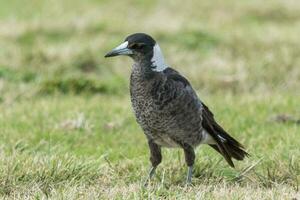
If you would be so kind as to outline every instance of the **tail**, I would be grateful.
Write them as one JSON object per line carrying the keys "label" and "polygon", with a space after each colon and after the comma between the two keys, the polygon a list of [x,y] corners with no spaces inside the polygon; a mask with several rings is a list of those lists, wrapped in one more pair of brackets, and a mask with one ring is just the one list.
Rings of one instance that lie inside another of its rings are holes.
{"label": "tail", "polygon": [[210,134],[218,137],[212,137],[216,140],[216,144],[210,144],[210,146],[220,153],[226,160],[231,167],[234,167],[234,162],[233,164],[232,158],[236,159],[237,160],[243,160],[244,158],[249,156],[249,155],[244,149],[243,145],[241,144],[227,133],[221,126],[217,124],[213,124],[213,130],[207,131],[209,132],[213,131],[213,134]]}
{"label": "tail", "polygon": [[212,113],[204,103],[202,103],[203,107],[203,113],[202,117],[203,117],[202,125],[205,130],[209,133],[214,140],[215,140],[216,144],[210,144],[210,146],[220,153],[226,160],[231,167],[234,167],[234,162],[233,164],[232,158],[236,159],[237,160],[243,160],[246,156],[250,155],[245,151],[243,146],[236,140],[232,137],[215,121],[213,113]]}

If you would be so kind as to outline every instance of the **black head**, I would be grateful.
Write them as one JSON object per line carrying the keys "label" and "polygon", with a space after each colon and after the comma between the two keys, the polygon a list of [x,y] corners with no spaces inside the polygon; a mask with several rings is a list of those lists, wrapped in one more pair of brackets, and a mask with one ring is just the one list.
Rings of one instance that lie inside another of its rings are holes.
{"label": "black head", "polygon": [[153,51],[153,47],[154,47],[156,43],[154,39],[150,36],[144,33],[135,33],[126,37],[125,41],[117,47],[115,48],[110,52],[105,55],[105,57],[111,57],[121,55],[127,55],[133,57],[137,56],[146,55],[151,52]]}

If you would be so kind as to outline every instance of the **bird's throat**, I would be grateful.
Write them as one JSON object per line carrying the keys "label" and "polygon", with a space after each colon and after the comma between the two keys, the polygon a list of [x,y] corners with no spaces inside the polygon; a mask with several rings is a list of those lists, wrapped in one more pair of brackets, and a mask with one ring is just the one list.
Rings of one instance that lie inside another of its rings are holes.
{"label": "bird's throat", "polygon": [[135,76],[141,78],[143,80],[148,80],[153,78],[157,72],[153,71],[151,67],[151,62],[146,60],[139,62],[135,62],[133,65],[132,72]]}

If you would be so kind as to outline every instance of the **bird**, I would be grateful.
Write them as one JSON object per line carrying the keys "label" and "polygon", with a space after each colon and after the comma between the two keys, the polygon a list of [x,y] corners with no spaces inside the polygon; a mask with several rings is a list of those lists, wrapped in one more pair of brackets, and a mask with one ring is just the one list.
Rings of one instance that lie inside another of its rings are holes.
{"label": "bird", "polygon": [[150,152],[150,158],[151,166],[146,181],[146,185],[154,175],[158,165],[162,162],[162,157],[161,148],[179,148],[183,149],[187,169],[186,184],[192,184],[192,176],[195,159],[195,148],[202,144],[207,144],[223,156],[230,166],[234,168],[233,158],[237,160],[242,160],[249,155],[246,151],[243,145],[227,133],[215,120],[214,115],[198,96],[189,81],[177,71],[166,64],[162,51],[158,43],[149,35],[145,33],[135,33],[126,37],[124,42],[106,54],[105,58],[123,55],[128,56],[133,59],[130,78],[130,99],[137,122],[142,129],[147,139]]}

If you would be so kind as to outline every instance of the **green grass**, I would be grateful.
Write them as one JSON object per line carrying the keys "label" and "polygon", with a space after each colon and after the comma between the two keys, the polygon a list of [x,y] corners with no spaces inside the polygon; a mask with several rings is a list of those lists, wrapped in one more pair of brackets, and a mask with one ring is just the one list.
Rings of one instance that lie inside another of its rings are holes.
{"label": "green grass", "polygon": [[[295,1],[272,0],[262,4],[259,0],[249,1],[188,1],[183,4],[179,1],[140,1],[136,0],[120,1],[74,0],[29,1],[25,4],[19,0],[0,1],[0,196],[4,199],[215,199],[299,199],[300,165],[299,137],[300,124],[292,120],[285,122],[273,118],[279,115],[287,115],[300,120],[300,55],[300,4]],[[197,148],[197,157],[192,187],[184,187],[186,168],[182,151],[178,149],[163,149],[163,163],[158,167],[157,175],[148,188],[141,187],[149,166],[148,149],[145,137],[134,119],[129,100],[128,82],[131,62],[128,58],[104,59],[104,54],[117,45],[129,34],[134,32],[147,32],[158,40],[169,64],[178,70],[189,79],[201,98],[215,114],[217,120],[235,137],[245,145],[251,157],[242,162],[236,162],[236,169],[230,168],[220,156],[207,146]]]}

